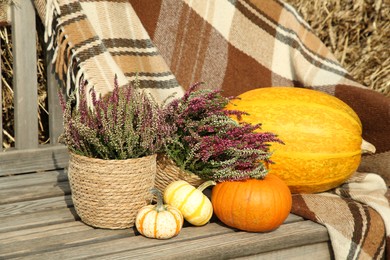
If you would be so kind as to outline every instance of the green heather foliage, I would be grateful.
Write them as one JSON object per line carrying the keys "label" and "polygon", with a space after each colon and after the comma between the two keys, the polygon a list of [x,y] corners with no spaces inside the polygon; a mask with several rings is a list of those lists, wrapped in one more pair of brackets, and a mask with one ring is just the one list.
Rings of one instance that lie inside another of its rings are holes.
{"label": "green heather foliage", "polygon": [[[97,99],[96,92],[92,89],[90,94],[92,99],[92,107],[88,106],[84,82],[73,93],[65,103],[64,98],[60,93],[60,98],[64,116],[64,131],[61,137],[61,141],[66,145],[71,152],[88,157],[104,159],[122,159],[137,158],[154,154],[161,151],[165,144],[173,134],[175,125],[166,121],[168,111],[164,109],[148,95],[139,89],[136,82],[135,86],[130,85],[119,87],[116,78],[114,84],[114,89],[111,93],[100,99]],[[76,94],[78,97],[76,101]]]}
{"label": "green heather foliage", "polygon": [[177,131],[172,142],[168,143],[166,153],[179,167],[195,174],[206,180],[211,179],[216,181],[239,180],[250,178],[262,178],[268,173],[265,163],[273,163],[270,159],[271,154],[269,148],[271,142],[281,142],[274,133],[260,132],[260,125],[253,125],[245,123],[238,123],[229,116],[234,115],[239,117],[246,112],[235,110],[230,111],[224,109],[231,99],[221,95],[220,91],[207,89],[197,89],[200,83],[191,86],[182,98],[176,99],[167,105],[167,109],[174,112],[170,120],[176,123]]}

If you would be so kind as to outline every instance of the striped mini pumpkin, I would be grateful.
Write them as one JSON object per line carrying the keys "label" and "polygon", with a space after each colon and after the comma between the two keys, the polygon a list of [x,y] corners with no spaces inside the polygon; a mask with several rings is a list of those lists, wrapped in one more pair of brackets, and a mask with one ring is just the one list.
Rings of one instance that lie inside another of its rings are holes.
{"label": "striped mini pumpkin", "polygon": [[181,230],[184,221],[182,213],[176,208],[172,206],[168,205],[164,205],[162,197],[161,192],[156,189],[152,189],[152,193],[157,195],[157,205],[148,205],[141,208],[136,217],[136,227],[139,232],[143,235],[150,238],[167,239],[178,235]]}

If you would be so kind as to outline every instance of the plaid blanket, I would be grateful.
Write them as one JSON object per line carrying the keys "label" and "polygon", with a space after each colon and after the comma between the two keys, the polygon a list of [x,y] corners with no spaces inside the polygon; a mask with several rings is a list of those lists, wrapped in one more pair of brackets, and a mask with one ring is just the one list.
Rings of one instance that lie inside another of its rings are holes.
{"label": "plaid blanket", "polygon": [[[330,237],[334,253],[336,259],[382,259],[385,246],[390,244],[390,219],[389,194],[386,196],[388,189],[382,178],[376,174],[368,173],[356,173],[341,186],[328,192],[316,194],[293,194],[293,203],[292,212],[299,215],[326,226]],[[387,259],[390,259],[388,248],[387,249]]]}
{"label": "plaid blanket", "polygon": [[[124,85],[138,78],[142,87],[161,102],[175,92],[178,97],[188,85],[197,81],[205,81],[208,88],[222,88],[226,96],[237,95],[252,88],[280,86],[303,87],[325,92],[335,96],[349,104],[358,113],[363,125],[363,138],[376,146],[378,152],[374,155],[364,156],[359,171],[376,173],[363,174],[358,173],[337,189],[321,194],[294,194],[293,212],[324,225],[328,228],[336,259],[346,259],[381,258],[385,253],[385,243],[390,244],[390,228],[389,199],[385,195],[390,178],[390,100],[378,93],[366,88],[355,81],[311,30],[309,26],[291,6],[279,0],[258,1],[250,0],[86,0],[34,0],[38,13],[46,27],[45,37],[49,48],[54,51],[53,62],[56,72],[69,91],[83,79],[87,80],[89,88],[93,88],[103,96],[112,90],[114,74],[118,76],[119,85]],[[389,249],[386,256],[390,257]]]}

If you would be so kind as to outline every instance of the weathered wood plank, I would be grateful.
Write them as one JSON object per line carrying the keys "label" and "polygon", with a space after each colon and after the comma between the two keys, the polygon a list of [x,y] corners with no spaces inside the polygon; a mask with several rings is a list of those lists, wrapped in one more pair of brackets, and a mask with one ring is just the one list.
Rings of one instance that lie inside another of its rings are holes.
{"label": "weathered wood plank", "polygon": [[49,117],[49,125],[50,145],[58,145],[58,137],[62,134],[63,130],[63,118],[62,109],[60,105],[58,93],[60,83],[57,78],[54,71],[53,65],[51,62],[52,55],[46,51],[45,54],[47,77],[47,93],[48,97]]}
{"label": "weathered wood plank", "polygon": [[0,205],[0,222],[2,217],[16,216],[17,215],[35,213],[33,212],[45,211],[62,208],[68,208],[74,206],[70,195],[66,196],[52,197],[38,200],[26,201]]}
{"label": "weathered wood plank", "polygon": [[29,258],[31,254],[39,252],[46,252],[60,248],[72,250],[71,247],[76,245],[88,248],[90,244],[97,243],[103,241],[107,241],[134,236],[134,234],[128,230],[114,230],[96,229],[90,228],[89,230],[85,230],[58,234],[53,234],[50,236],[39,237],[34,239],[3,244],[0,248],[0,256],[6,258],[25,256]]}
{"label": "weathered wood plank", "polygon": [[75,208],[60,208],[62,209],[57,209],[49,211],[43,211],[34,213],[12,216],[4,217],[0,219],[0,234],[2,233],[19,230],[44,226],[74,221],[79,219],[74,209]]}
{"label": "weathered wood plank", "polygon": [[260,260],[277,259],[300,260],[325,260],[334,259],[330,242],[324,242],[320,243],[312,244],[280,250],[259,254],[261,255],[255,255],[243,257],[235,258],[238,260]]}
{"label": "weathered wood plank", "polygon": [[35,16],[35,10],[32,1],[24,1],[24,4],[11,5],[12,11],[12,26],[13,30],[12,34],[13,46],[13,67],[14,75],[13,80],[15,115],[14,121],[15,135],[15,147],[18,149],[26,149],[37,148],[38,144],[38,100],[37,85],[36,56],[36,39]]}
{"label": "weathered wood plank", "polygon": [[47,225],[34,228],[24,229],[3,233],[1,233],[0,240],[0,244],[5,245],[9,243],[25,241],[29,241],[40,238],[46,238],[51,236],[58,235],[66,234],[80,231],[84,231],[94,229],[87,225],[86,225],[79,221],[73,221],[57,224],[51,225]]}
{"label": "weathered wood plank", "polygon": [[56,184],[49,183],[33,186],[21,187],[18,189],[8,189],[0,190],[0,205],[10,203],[21,201],[30,201],[38,199],[67,195],[71,193],[69,183],[67,182],[60,182]]}
{"label": "weathered wood plank", "polygon": [[34,255],[32,254],[28,256],[28,259],[71,259],[94,258],[97,256],[103,256],[111,254],[115,252],[121,252],[128,250],[140,248],[144,248],[175,243],[179,241],[194,239],[215,235],[235,232],[233,229],[215,223],[211,223],[200,228],[192,226],[184,228],[178,236],[172,239],[164,240],[149,239],[142,236],[130,237],[123,238],[95,243],[88,245],[87,247],[82,245],[74,247],[70,249],[62,249],[41,253]]}
{"label": "weathered wood plank", "polygon": [[294,214],[292,214],[290,213],[286,220],[285,219],[284,223],[291,223],[299,221],[301,221],[305,220],[301,217]]}
{"label": "weathered wood plank", "polygon": [[29,259],[53,259],[57,258],[76,259],[90,258],[97,259],[153,259],[157,258],[162,259],[182,259],[191,255],[191,259],[211,259],[232,258],[240,256],[250,255],[308,244],[324,242],[328,240],[326,228],[318,225],[310,221],[302,221],[284,225],[272,232],[266,233],[257,233],[239,232],[233,229],[215,223],[211,223],[202,227],[187,227],[175,238],[167,240],[160,240],[150,239],[138,236],[107,241],[92,244],[88,246],[77,246],[70,249],[61,249],[54,251],[42,253],[34,255],[29,255]]}
{"label": "weathered wood plank", "polygon": [[223,259],[239,257],[240,256],[251,255],[299,246],[307,244],[323,242],[328,240],[328,235],[325,227],[320,226],[310,221],[303,221],[284,225],[272,232],[266,233],[258,233],[236,232],[215,236],[186,240],[178,243],[163,245],[156,245],[152,247],[142,248],[109,255],[109,259],[153,259],[157,258],[164,259],[181,259],[185,256],[191,256],[191,259]]}
{"label": "weathered wood plank", "polygon": [[68,181],[67,171],[63,169],[57,170],[44,172],[40,172],[27,174],[16,175],[4,177],[0,177],[0,190],[9,189],[19,189],[20,187],[33,186],[50,183],[54,185],[59,182]]}
{"label": "weathered wood plank", "polygon": [[19,150],[15,150],[3,152],[0,153],[0,160],[1,164],[0,171],[0,176],[4,176],[38,171],[46,171],[64,168],[68,166],[69,157],[68,152],[66,147],[62,145],[54,146],[47,145],[43,145],[36,149]]}

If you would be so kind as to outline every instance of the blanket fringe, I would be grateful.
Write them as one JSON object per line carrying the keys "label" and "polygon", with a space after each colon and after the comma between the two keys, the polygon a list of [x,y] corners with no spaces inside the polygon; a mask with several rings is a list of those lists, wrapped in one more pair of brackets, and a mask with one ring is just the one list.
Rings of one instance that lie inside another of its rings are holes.
{"label": "blanket fringe", "polygon": [[59,5],[58,0],[47,0],[46,7],[45,27],[46,28],[45,30],[44,39],[47,44],[48,40],[48,39],[52,37],[53,31],[53,25],[54,17],[59,16],[61,13]]}
{"label": "blanket fringe", "polygon": [[61,22],[57,20],[61,13],[59,0],[47,0],[46,8],[44,41],[48,44],[47,51],[53,51],[51,62],[54,66],[55,71],[61,81],[65,83],[65,87],[67,95],[70,96],[72,92],[76,92],[76,103],[78,100],[78,93],[77,89],[80,83],[85,77],[84,71],[78,63],[76,55],[65,32],[61,29]]}

